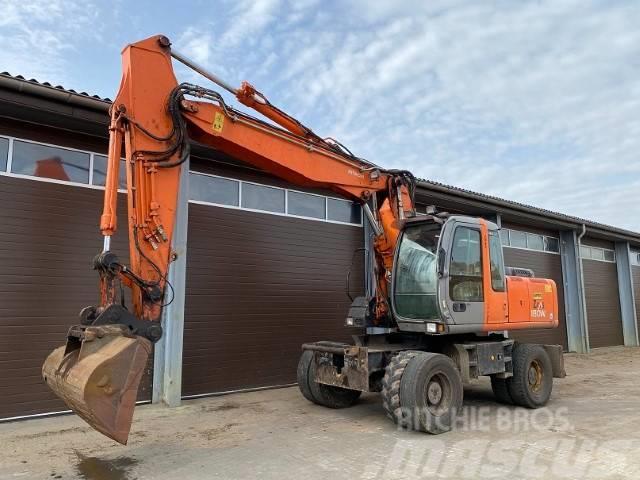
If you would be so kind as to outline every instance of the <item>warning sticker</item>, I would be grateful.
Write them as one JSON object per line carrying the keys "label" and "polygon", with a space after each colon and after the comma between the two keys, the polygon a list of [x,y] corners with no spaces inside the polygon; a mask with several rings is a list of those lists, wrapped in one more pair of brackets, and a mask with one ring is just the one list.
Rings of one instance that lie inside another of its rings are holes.
{"label": "warning sticker", "polygon": [[224,121],[224,114],[217,112],[215,114],[213,122],[212,127],[215,132],[221,133],[223,129]]}

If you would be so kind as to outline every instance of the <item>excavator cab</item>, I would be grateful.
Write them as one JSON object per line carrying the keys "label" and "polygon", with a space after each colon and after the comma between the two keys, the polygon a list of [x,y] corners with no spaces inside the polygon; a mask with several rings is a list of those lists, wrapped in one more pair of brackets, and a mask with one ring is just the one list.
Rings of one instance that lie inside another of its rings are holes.
{"label": "excavator cab", "polygon": [[399,240],[395,256],[391,293],[391,304],[394,318],[399,330],[434,334],[491,331],[530,327],[545,328],[556,326],[558,321],[556,293],[556,285],[552,280],[532,278],[534,273],[525,269],[505,268],[498,225],[485,219],[456,215],[443,217],[425,216],[408,219]]}

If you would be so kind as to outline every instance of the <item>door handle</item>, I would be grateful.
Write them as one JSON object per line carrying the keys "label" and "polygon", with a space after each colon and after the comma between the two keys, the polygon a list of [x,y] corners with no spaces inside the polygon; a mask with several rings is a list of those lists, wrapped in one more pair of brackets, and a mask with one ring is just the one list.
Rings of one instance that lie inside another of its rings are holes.
{"label": "door handle", "polygon": [[465,312],[466,310],[466,303],[458,302],[454,302],[453,305],[453,311],[456,312]]}

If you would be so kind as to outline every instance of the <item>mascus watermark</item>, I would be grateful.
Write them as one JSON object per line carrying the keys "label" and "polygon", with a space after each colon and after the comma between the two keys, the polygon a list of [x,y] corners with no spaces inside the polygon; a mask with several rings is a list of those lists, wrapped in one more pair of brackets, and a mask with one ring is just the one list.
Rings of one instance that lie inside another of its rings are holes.
{"label": "mascus watermark", "polygon": [[421,438],[403,439],[398,440],[389,455],[385,456],[385,461],[373,463],[367,466],[360,478],[368,480],[407,480],[431,478],[473,479],[498,478],[552,479],[590,479],[599,480],[609,478],[638,478],[632,462],[640,446],[640,442],[629,440],[598,441],[586,438],[547,438],[536,435],[525,435],[521,438],[509,438],[493,440],[471,438],[453,441],[448,441],[440,437],[426,436]]}

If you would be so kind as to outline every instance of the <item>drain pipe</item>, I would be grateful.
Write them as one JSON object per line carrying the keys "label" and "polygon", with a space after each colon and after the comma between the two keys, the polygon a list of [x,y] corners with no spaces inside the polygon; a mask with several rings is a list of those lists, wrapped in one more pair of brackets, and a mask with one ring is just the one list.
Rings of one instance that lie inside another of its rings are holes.
{"label": "drain pipe", "polygon": [[580,263],[580,294],[582,302],[582,311],[584,323],[584,344],[586,353],[590,352],[589,338],[588,323],[586,303],[585,292],[585,287],[583,267],[582,259],[581,254],[581,242],[586,233],[586,225],[582,223],[582,230],[577,239],[578,259]]}

